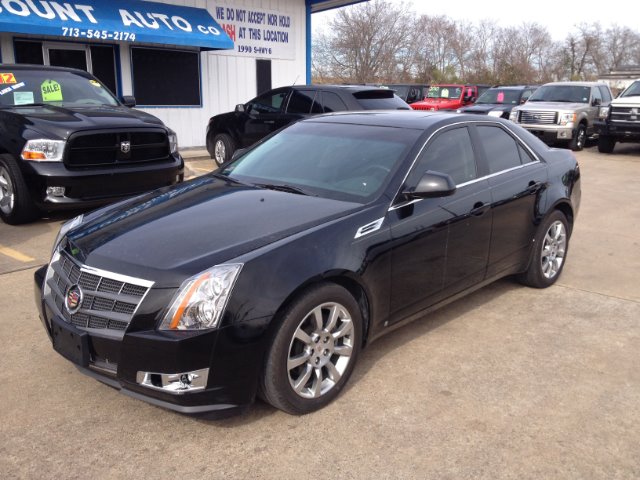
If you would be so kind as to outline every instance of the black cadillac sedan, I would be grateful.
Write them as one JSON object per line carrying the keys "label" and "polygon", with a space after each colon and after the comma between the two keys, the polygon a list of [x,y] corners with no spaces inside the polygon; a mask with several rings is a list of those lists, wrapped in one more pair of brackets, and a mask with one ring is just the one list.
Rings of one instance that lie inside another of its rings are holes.
{"label": "black cadillac sedan", "polygon": [[562,272],[580,199],[580,169],[571,151],[551,149],[517,125],[500,119],[448,113],[406,112],[374,112],[325,115],[301,121],[260,142],[221,170],[174,187],[167,187],[76,218],[63,226],[54,245],[51,262],[35,273],[37,305],[54,349],[86,373],[138,399],[183,413],[228,414],[250,405],[258,395],[276,407],[292,414],[304,414],[327,405],[344,387],[364,346],[392,329],[502,277],[515,274],[524,284],[540,288],[552,285]]}

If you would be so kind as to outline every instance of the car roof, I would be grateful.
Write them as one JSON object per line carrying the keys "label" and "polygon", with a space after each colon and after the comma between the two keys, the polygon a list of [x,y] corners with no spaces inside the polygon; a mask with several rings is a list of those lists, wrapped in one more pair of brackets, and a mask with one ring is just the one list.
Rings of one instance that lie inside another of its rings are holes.
{"label": "car roof", "polygon": [[[303,120],[303,122],[336,123],[404,128],[424,130],[439,123],[454,123],[460,121],[479,121],[478,115],[467,115],[450,112],[415,110],[370,110],[372,111],[348,112],[342,112],[320,115]],[[500,120],[491,118],[491,121]]]}
{"label": "car roof", "polygon": [[83,70],[72,68],[67,67],[49,66],[44,65],[24,64],[6,64],[2,63],[4,64],[0,64],[0,68],[4,70],[23,71],[31,70],[32,71],[41,71],[64,72],[69,72],[92,78],[91,74]]}
{"label": "car roof", "polygon": [[302,89],[311,89],[334,90],[348,91],[352,92],[357,91],[382,90],[387,90],[389,89],[376,86],[368,85],[348,85],[326,84],[315,84],[311,85],[294,85],[290,87],[297,90]]}
{"label": "car roof", "polygon": [[595,86],[607,86],[607,84],[602,82],[579,81],[565,81],[563,82],[552,82],[542,85],[545,86],[555,85],[562,86],[590,86],[588,87]]}

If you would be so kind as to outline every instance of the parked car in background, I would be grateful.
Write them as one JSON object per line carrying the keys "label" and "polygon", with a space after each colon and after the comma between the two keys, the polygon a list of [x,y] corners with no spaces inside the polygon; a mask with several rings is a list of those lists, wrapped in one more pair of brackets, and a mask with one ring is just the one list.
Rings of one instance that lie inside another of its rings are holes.
{"label": "parked car in background", "polygon": [[134,97],[124,97],[122,103],[90,73],[75,69],[37,65],[5,65],[0,65],[2,84],[0,90],[0,219],[9,224],[24,223],[35,219],[44,212],[65,209],[92,208],[129,196],[182,181],[184,164],[178,152],[176,134],[154,116],[131,108],[136,105]]}
{"label": "parked car in background", "polygon": [[136,398],[183,413],[230,414],[251,405],[258,393],[273,406],[293,414],[304,414],[326,406],[343,390],[364,346],[388,332],[497,279],[514,274],[526,285],[542,289],[556,283],[566,262],[571,234],[580,204],[580,172],[574,155],[566,150],[552,149],[518,126],[503,119],[446,113],[376,111],[326,115],[298,121],[241,154],[216,172],[79,217],[61,227],[49,265],[35,271],[36,300],[41,320],[55,350],[85,373]]}
{"label": "parked car in background", "polygon": [[535,91],[524,105],[513,108],[509,118],[531,132],[549,144],[561,143],[567,145],[571,150],[578,151],[583,149],[588,138],[596,134],[595,121],[598,116],[600,107],[608,106],[612,99],[612,95],[608,85],[595,82],[554,82],[543,85]]}
{"label": "parked car in background", "polygon": [[464,106],[474,103],[479,96],[491,86],[486,85],[441,84],[443,85],[432,85],[429,89],[425,99],[411,104],[411,108],[417,110],[427,110],[431,111],[446,110],[456,110]]}
{"label": "parked car in background", "polygon": [[598,139],[598,150],[602,153],[612,153],[617,142],[640,142],[640,78],[620,93],[618,97],[611,101],[610,105],[600,107],[599,113],[599,117],[595,122],[595,131],[599,134]]}
{"label": "parked car in background", "polygon": [[237,105],[235,111],[214,116],[210,120],[207,127],[206,142],[207,150],[218,166],[230,160],[237,149],[248,147],[275,131],[295,121],[317,114],[356,110],[385,110],[410,109],[409,105],[388,88],[358,85],[301,85],[278,88],[267,92],[251,100],[247,103]]}
{"label": "parked car in background", "polygon": [[427,95],[430,85],[426,84],[387,84],[382,86],[392,89],[397,95],[409,104],[419,101],[423,100]]}
{"label": "parked car in background", "polygon": [[456,111],[460,113],[479,114],[508,119],[511,111],[514,107],[525,103],[538,86],[524,85],[519,86],[498,86],[490,88],[480,95],[473,105],[460,108]]}

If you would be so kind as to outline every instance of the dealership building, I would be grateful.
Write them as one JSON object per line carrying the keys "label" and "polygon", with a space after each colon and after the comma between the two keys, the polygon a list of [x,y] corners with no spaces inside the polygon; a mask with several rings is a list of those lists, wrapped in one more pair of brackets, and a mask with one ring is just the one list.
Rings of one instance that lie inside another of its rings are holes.
{"label": "dealership building", "polygon": [[75,67],[90,71],[118,96],[134,95],[139,108],[160,118],[177,133],[181,147],[204,146],[207,121],[213,115],[232,110],[237,103],[242,103],[271,88],[311,82],[311,25],[313,13],[358,3],[363,0],[177,0],[169,1],[107,0],[47,1],[43,0],[0,0],[0,58],[3,64],[24,63]]}

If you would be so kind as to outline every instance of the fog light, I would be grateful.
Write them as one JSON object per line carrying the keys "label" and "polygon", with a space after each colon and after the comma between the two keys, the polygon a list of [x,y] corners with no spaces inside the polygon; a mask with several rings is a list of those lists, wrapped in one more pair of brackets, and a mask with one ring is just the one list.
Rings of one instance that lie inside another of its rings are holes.
{"label": "fog light", "polygon": [[559,137],[562,138],[567,138],[567,132],[563,131],[562,131],[560,132],[559,133]]}
{"label": "fog light", "polygon": [[148,388],[174,394],[190,393],[203,390],[206,386],[209,372],[209,368],[199,370],[172,374],[156,373],[138,371],[136,377],[137,383]]}
{"label": "fog light", "polygon": [[46,194],[47,196],[60,197],[64,197],[65,195],[65,187],[57,186],[53,186],[51,187],[47,187],[46,190]]}

